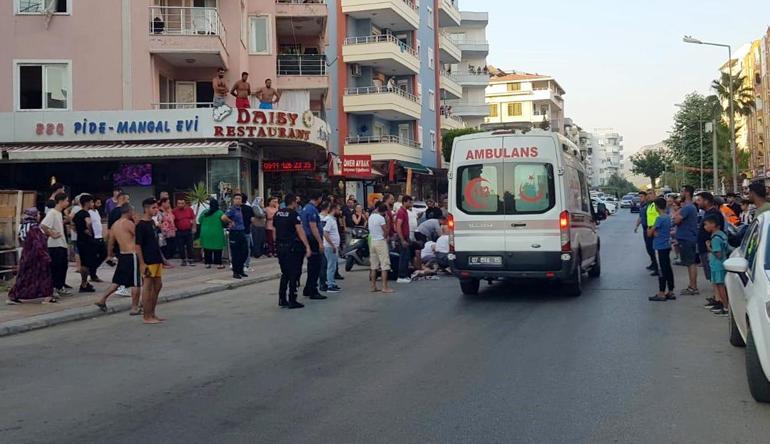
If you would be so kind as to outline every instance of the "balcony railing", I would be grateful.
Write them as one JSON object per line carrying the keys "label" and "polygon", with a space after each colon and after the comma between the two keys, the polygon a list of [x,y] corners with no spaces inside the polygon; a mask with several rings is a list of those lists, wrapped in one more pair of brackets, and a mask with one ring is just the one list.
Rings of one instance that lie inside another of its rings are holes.
{"label": "balcony railing", "polygon": [[277,69],[278,75],[316,76],[327,75],[326,55],[321,54],[317,55],[297,55],[286,54],[277,56]]}
{"label": "balcony railing", "polygon": [[185,109],[204,108],[208,108],[213,107],[213,102],[158,102],[151,104],[154,109]]}
{"label": "balcony railing", "polygon": [[418,53],[415,49],[404,43],[391,34],[384,34],[382,35],[377,35],[354,37],[349,37],[345,39],[344,44],[349,45],[369,44],[376,43],[389,42],[399,46],[402,52],[407,52],[416,57],[418,57]]}
{"label": "balcony railing", "polygon": [[219,36],[222,43],[226,42],[226,30],[217,9],[210,7],[193,7],[149,6],[150,26],[149,33],[155,35],[178,35],[191,36],[214,35]]}
{"label": "balcony railing", "polygon": [[346,88],[345,91],[345,95],[356,95],[379,94],[396,94],[414,102],[420,103],[420,98],[398,87],[382,87],[372,86],[370,87]]}
{"label": "balcony railing", "polygon": [[490,77],[488,73],[480,72],[482,73],[475,73],[467,72],[459,71],[461,72],[445,73],[443,74],[459,83],[489,83]]}
{"label": "balcony railing", "polygon": [[395,135],[385,135],[383,136],[357,136],[347,137],[345,141],[346,144],[398,144],[418,149],[421,149],[421,143]]}

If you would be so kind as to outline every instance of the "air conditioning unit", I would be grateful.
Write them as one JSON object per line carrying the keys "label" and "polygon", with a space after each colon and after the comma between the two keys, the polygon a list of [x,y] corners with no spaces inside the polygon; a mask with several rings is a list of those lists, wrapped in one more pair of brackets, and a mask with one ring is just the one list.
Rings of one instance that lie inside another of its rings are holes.
{"label": "air conditioning unit", "polygon": [[356,63],[352,63],[351,66],[352,76],[355,77],[361,77],[362,74],[361,69],[361,65]]}

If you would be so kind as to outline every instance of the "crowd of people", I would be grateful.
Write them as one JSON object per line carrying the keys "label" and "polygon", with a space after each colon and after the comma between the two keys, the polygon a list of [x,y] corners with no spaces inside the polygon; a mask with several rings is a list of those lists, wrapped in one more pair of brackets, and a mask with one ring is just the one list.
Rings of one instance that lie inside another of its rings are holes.
{"label": "crowd of people", "polygon": [[[673,253],[675,265],[687,267],[687,286],[680,291],[680,295],[699,295],[698,266],[702,267],[705,279],[714,288],[714,296],[706,299],[705,307],[716,315],[725,317],[729,315],[729,301],[725,283],[726,272],[723,264],[753,219],[770,208],[767,198],[767,190],[763,184],[755,183],[749,186],[746,198],[728,192],[724,199],[705,191],[696,194],[692,186],[684,186],[679,195],[657,196],[652,192],[640,192],[640,213],[636,224],[635,233],[641,226],[646,251],[651,262],[647,268],[658,280],[659,292],[649,297],[650,301],[660,302],[676,299],[674,275],[671,258]],[[731,241],[728,231],[734,234]]]}
{"label": "crowd of people", "polygon": [[[143,315],[146,323],[161,322],[153,310],[162,285],[163,270],[177,266],[194,268],[201,260],[205,268],[227,269],[223,259],[227,252],[234,280],[249,276],[251,259],[264,256],[277,258],[282,272],[279,299],[280,307],[301,308],[297,295],[305,258],[308,266],[302,295],[311,299],[322,300],[328,298],[323,294],[343,291],[338,282],[344,279],[339,270],[339,260],[344,254],[344,239],[357,229],[368,232],[372,291],[392,292],[387,280],[391,271],[391,253],[397,253],[398,283],[434,276],[439,270],[448,268],[449,241],[445,231],[446,211],[429,199],[426,210],[419,213],[412,207],[413,197],[387,194],[369,209],[352,197],[344,198],[312,192],[304,203],[299,195],[289,194],[250,201],[245,193],[234,193],[227,201],[227,208],[214,196],[202,208],[195,211],[185,197],[177,197],[175,203],[166,191],[143,201],[140,210],[132,208],[129,195],[117,187],[105,201],[86,193],[70,198],[64,185],[54,183],[42,217],[37,208],[27,209],[19,226],[20,258],[16,281],[9,294],[9,305],[35,300],[53,304],[73,293],[96,293],[93,282],[103,282],[97,273],[104,262],[115,269],[111,284],[94,304],[106,312],[108,298],[115,293],[131,297],[131,315]],[[81,278],[76,290],[65,282],[71,257]],[[197,240],[200,252],[199,258],[194,247]],[[180,260],[175,265],[170,261],[176,257]],[[381,290],[377,283],[379,276],[382,280]]]}

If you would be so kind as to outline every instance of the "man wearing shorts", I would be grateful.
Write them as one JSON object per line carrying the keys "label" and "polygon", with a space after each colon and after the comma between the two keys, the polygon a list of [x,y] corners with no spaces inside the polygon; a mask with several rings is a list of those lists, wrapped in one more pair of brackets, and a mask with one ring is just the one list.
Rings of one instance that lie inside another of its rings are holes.
{"label": "man wearing shorts", "polygon": [[241,79],[236,82],[231,90],[231,94],[236,98],[236,109],[248,109],[250,106],[249,96],[251,95],[250,85],[248,82],[248,73],[243,71]]}
{"label": "man wearing shorts", "polygon": [[383,283],[383,287],[381,291],[384,293],[391,293],[394,291],[388,287],[388,273],[390,269],[390,264],[389,251],[387,241],[387,234],[390,230],[389,222],[385,215],[389,211],[386,203],[380,203],[375,212],[369,218],[368,223],[368,227],[370,235],[370,260],[371,268],[370,272],[371,286],[371,291],[376,292],[380,291],[377,287],[376,282],[378,269],[380,269]]}
{"label": "man wearing shorts", "polygon": [[684,199],[680,212],[674,216],[673,221],[677,226],[676,237],[680,248],[681,264],[688,267],[689,286],[680,292],[683,295],[695,295],[699,294],[697,283],[696,246],[698,227],[698,211],[693,203],[694,188],[688,184],[682,187],[682,196]]}
{"label": "man wearing shorts", "polygon": [[73,217],[73,223],[75,231],[77,235],[76,245],[80,259],[80,265],[81,283],[79,293],[95,292],[94,288],[88,281],[89,274],[98,267],[99,253],[93,231],[90,211],[93,206],[93,197],[89,195],[81,195],[80,200],[80,210]]}
{"label": "man wearing shorts", "polygon": [[155,312],[158,296],[162,286],[163,259],[160,249],[158,235],[158,229],[153,218],[158,213],[158,203],[153,197],[145,199],[142,203],[143,209],[142,219],[136,224],[136,250],[139,261],[140,274],[143,278],[142,292],[143,314],[143,320],[145,324],[157,324],[164,320],[156,316]]}
{"label": "man wearing shorts", "polygon": [[223,67],[219,67],[217,72],[217,76],[212,80],[212,89],[214,90],[213,105],[216,108],[226,104],[226,97],[228,92],[228,88],[226,82],[224,78],[225,74],[225,70]]}
{"label": "man wearing shorts", "polygon": [[129,204],[124,204],[120,207],[121,215],[120,219],[113,224],[111,231],[111,239],[117,243],[119,248],[118,260],[112,283],[105,293],[95,304],[102,312],[107,312],[106,300],[121,286],[131,289],[131,308],[130,315],[135,316],[141,314],[139,303],[141,280],[138,258],[136,254],[135,229],[135,224],[133,220],[133,210]]}
{"label": "man wearing shorts", "polygon": [[259,109],[273,109],[273,105],[280,100],[281,94],[277,89],[272,88],[272,84],[271,79],[265,79],[265,86],[261,88],[256,92],[256,97],[260,100]]}

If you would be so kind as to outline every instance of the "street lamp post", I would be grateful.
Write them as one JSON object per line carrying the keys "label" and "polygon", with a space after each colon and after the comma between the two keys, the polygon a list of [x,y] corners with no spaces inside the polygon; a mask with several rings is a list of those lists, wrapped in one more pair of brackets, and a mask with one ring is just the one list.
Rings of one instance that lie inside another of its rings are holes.
{"label": "street lamp post", "polygon": [[685,43],[723,47],[728,48],[728,60],[729,80],[728,84],[729,88],[729,115],[731,151],[732,165],[733,187],[734,192],[738,192],[737,166],[736,159],[735,127],[734,104],[733,78],[732,75],[732,62],[731,45],[709,42],[705,42],[687,35],[682,38]]}

